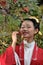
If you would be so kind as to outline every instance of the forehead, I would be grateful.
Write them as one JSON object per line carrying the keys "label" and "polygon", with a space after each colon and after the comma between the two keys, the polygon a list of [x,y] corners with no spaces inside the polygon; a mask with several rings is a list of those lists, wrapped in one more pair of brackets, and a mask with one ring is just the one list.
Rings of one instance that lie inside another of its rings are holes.
{"label": "forehead", "polygon": [[26,20],[22,22],[22,25],[33,25],[33,22],[29,20]]}

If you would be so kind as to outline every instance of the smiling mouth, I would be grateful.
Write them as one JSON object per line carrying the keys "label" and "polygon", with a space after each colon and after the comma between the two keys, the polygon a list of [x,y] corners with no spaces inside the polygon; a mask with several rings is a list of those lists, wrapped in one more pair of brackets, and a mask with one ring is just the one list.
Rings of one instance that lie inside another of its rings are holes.
{"label": "smiling mouth", "polygon": [[28,34],[28,32],[23,32],[24,35]]}

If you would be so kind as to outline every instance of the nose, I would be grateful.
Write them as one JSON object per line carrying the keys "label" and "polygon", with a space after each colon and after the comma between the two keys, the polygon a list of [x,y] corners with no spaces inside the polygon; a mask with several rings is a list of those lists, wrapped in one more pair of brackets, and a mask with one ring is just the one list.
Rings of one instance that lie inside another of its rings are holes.
{"label": "nose", "polygon": [[27,30],[27,27],[24,27],[23,30]]}
{"label": "nose", "polygon": [[22,29],[25,31],[28,29],[26,28]]}
{"label": "nose", "polygon": [[22,27],[21,26],[20,31],[28,31],[28,28],[26,27]]}

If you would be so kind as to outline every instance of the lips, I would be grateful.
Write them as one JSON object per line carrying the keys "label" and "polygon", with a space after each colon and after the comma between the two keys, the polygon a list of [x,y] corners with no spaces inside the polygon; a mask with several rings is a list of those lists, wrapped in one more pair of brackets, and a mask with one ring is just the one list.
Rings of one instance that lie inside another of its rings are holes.
{"label": "lips", "polygon": [[25,35],[29,33],[27,32],[23,32],[24,35],[25,33]]}

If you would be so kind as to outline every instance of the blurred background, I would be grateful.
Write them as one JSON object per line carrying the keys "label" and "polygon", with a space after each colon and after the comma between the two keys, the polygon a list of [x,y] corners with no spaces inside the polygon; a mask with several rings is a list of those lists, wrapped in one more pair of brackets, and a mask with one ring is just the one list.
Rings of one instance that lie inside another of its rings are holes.
{"label": "blurred background", "polygon": [[[0,54],[2,54],[9,45],[11,45],[12,40],[11,37],[11,33],[16,30],[18,31],[19,30],[19,26],[21,22],[22,19],[30,16],[34,16],[38,18],[40,22],[40,30],[41,32],[35,36],[35,40],[36,40],[38,46],[42,48],[43,48],[43,1],[41,0],[0,0]],[[19,40],[20,40],[20,39],[19,38]]]}

